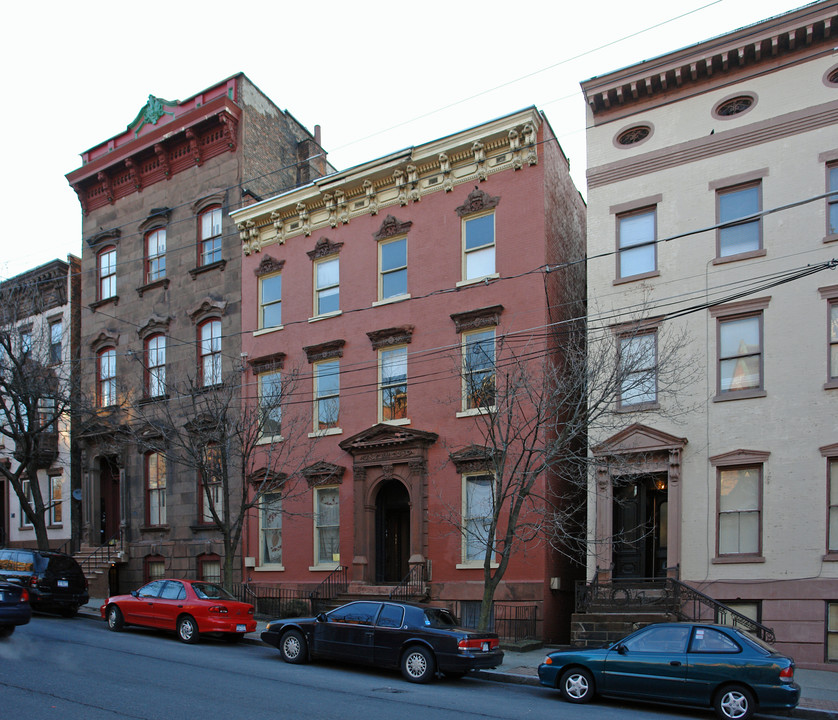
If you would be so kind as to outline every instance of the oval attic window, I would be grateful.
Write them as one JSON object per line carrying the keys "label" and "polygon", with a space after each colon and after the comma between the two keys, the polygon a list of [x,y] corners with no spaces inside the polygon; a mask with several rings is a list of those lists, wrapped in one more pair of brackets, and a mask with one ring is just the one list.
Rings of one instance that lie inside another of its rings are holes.
{"label": "oval attic window", "polygon": [[726,100],[719,105],[716,111],[717,115],[725,117],[735,115],[744,112],[752,107],[754,103],[754,97],[743,95]]}
{"label": "oval attic window", "polygon": [[619,135],[617,139],[618,144],[623,145],[629,145],[634,144],[646,139],[650,135],[651,129],[647,126],[636,126],[626,130]]}

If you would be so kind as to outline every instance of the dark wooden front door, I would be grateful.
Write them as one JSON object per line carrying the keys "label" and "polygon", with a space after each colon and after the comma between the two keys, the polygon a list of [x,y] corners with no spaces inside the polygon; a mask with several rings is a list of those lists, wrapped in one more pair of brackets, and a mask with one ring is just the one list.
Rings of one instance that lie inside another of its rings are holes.
{"label": "dark wooden front door", "polygon": [[615,481],[613,498],[613,578],[618,579],[664,577],[666,573],[667,527],[667,493],[665,476],[654,475],[619,479]]}
{"label": "dark wooden front door", "polygon": [[382,485],[378,493],[376,504],[376,583],[399,583],[408,572],[410,532],[410,505],[408,492],[402,483],[396,480],[389,480]]}
{"label": "dark wooden front door", "polygon": [[100,544],[104,544],[118,535],[120,523],[120,507],[119,468],[111,458],[102,458],[100,468]]}

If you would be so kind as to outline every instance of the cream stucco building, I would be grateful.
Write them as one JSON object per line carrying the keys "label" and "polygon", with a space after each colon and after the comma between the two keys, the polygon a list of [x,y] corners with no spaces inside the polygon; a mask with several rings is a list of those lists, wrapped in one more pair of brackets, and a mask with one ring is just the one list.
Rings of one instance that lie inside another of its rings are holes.
{"label": "cream stucco building", "polygon": [[[838,268],[838,194],[838,143],[838,1],[818,3],[582,83],[587,105],[588,186],[588,294],[591,335],[611,331],[623,351],[649,360],[627,382],[614,410],[629,420],[618,432],[594,434],[589,442],[597,462],[589,497],[589,581],[673,576],[775,629],[778,648],[790,652],[802,667],[835,668],[838,661]],[[674,391],[656,375],[659,360],[674,348],[665,344],[684,331],[677,348],[683,380]],[[648,319],[638,330],[638,315]]]}

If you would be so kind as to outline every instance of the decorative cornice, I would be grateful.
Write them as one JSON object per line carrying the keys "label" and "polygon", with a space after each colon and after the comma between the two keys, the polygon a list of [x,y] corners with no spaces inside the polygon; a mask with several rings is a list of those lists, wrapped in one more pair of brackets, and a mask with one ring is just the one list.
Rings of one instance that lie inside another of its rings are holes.
{"label": "decorative cornice", "polygon": [[149,230],[165,226],[169,223],[172,211],[171,208],[165,207],[153,208],[146,219],[138,226],[139,231],[143,233]]}
{"label": "decorative cornice", "polygon": [[225,312],[227,305],[227,300],[216,300],[209,297],[204,297],[200,303],[191,309],[187,310],[187,314],[194,324],[196,324],[205,319],[211,317],[221,317]]}
{"label": "decorative cornice", "polygon": [[501,197],[494,197],[481,190],[476,185],[474,189],[468,196],[466,202],[462,205],[456,208],[457,215],[461,218],[495,208],[499,203]]}
{"label": "decorative cornice", "polygon": [[738,449],[733,451],[713,456],[708,459],[713,467],[723,466],[735,466],[761,464],[767,461],[771,452],[763,451],[742,449]]}
{"label": "decorative cornice", "polygon": [[120,335],[102,331],[90,343],[90,348],[94,353],[98,353],[103,349],[109,347],[118,347]]}
{"label": "decorative cornice", "polygon": [[140,339],[144,340],[153,334],[162,333],[167,333],[171,322],[173,318],[171,316],[163,317],[156,314],[149,317],[145,323],[137,329],[137,333]]}
{"label": "decorative cornice", "polygon": [[266,372],[270,372],[283,369],[286,356],[285,352],[277,352],[272,354],[252,358],[248,360],[248,364],[254,374],[258,374]]}
{"label": "decorative cornice", "polygon": [[411,343],[414,326],[409,325],[402,326],[367,332],[367,335],[371,341],[373,350],[377,350],[384,347]]}
{"label": "decorative cornice", "polygon": [[323,461],[320,461],[303,469],[301,473],[308,483],[309,487],[315,487],[329,485],[341,484],[346,468]]}
{"label": "decorative cornice", "polygon": [[450,453],[449,457],[455,466],[458,473],[464,473],[484,471],[491,471],[493,464],[493,459],[494,451],[490,448],[473,444],[460,450]]}
{"label": "decorative cornice", "polygon": [[269,255],[265,255],[260,262],[258,267],[254,270],[254,274],[259,277],[281,271],[284,267],[285,261],[284,259],[278,260]]}
{"label": "decorative cornice", "polygon": [[416,430],[408,427],[400,426],[394,426],[384,423],[380,423],[356,434],[339,443],[340,448],[358,459],[363,460],[363,455],[383,451],[391,451],[397,449],[408,449],[426,447],[436,442],[438,434],[432,432]]}
{"label": "decorative cornice", "polygon": [[401,222],[391,215],[388,215],[382,223],[378,231],[373,236],[374,240],[379,241],[385,239],[407,234],[412,225],[412,221]]}
{"label": "decorative cornice", "polygon": [[496,305],[469,311],[452,314],[450,316],[455,325],[455,329],[457,333],[486,327],[497,326],[500,322],[500,317],[504,309],[503,305]]}
{"label": "decorative cornice", "polygon": [[89,247],[94,248],[101,245],[103,246],[109,244],[118,245],[121,234],[121,230],[118,228],[112,228],[100,232],[85,239]]}
{"label": "decorative cornice", "polygon": [[322,237],[316,242],[314,250],[306,252],[307,254],[312,261],[316,260],[338,253],[343,246],[343,242],[333,242],[329,239],[325,237]]}
{"label": "decorative cornice", "polygon": [[308,363],[312,363],[331,358],[339,358],[343,356],[343,348],[346,340],[340,339],[305,347],[303,349],[307,356]]}

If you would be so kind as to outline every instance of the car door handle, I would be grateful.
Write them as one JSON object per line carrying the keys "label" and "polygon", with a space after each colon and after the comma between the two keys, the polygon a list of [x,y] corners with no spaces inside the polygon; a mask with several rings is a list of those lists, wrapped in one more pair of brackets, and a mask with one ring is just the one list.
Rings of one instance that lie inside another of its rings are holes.
{"label": "car door handle", "polygon": [[681,666],[682,663],[680,661],[674,660],[669,663],[672,666]]}

